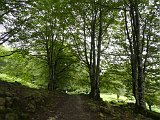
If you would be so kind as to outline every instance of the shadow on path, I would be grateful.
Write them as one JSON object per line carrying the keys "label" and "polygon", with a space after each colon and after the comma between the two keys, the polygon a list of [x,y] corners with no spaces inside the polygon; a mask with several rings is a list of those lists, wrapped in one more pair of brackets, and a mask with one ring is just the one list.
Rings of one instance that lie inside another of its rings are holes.
{"label": "shadow on path", "polygon": [[55,115],[55,119],[60,120],[94,120],[96,118],[95,114],[92,113],[86,110],[85,109],[85,98],[83,96],[79,95],[67,95],[69,96],[65,97],[59,101],[59,104],[57,109],[54,110],[56,110]]}

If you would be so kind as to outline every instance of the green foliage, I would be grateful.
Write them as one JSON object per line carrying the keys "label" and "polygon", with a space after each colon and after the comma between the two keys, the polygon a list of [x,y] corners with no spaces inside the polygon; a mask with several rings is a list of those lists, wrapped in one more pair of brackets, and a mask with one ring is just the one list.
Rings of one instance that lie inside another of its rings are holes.
{"label": "green foliage", "polygon": [[[50,65],[56,65],[55,71],[57,84],[61,90],[80,91],[90,91],[90,84],[87,66],[85,61],[89,60],[91,49],[91,29],[93,20],[93,17],[97,17],[95,24],[95,41],[98,42],[99,26],[99,11],[101,5],[103,15],[102,19],[103,23],[103,37],[101,55],[101,65],[102,71],[100,79],[101,92],[113,93],[128,96],[126,97],[132,96],[132,89],[130,57],[131,54],[129,46],[129,42],[126,34],[124,22],[124,8],[128,13],[128,6],[130,1],[126,0],[127,1],[118,0],[117,2],[112,0],[105,1],[95,0],[95,2],[88,0],[42,0],[22,1],[10,0],[1,0],[0,5],[0,23],[5,27],[6,31],[0,33],[0,44],[7,42],[7,43],[13,50],[0,46],[0,71],[1,77],[11,81],[14,80],[20,81],[25,84],[32,84],[46,88],[47,87],[49,72],[49,62],[52,61]],[[158,0],[151,1],[144,0],[139,1],[140,27],[140,45],[144,39],[142,56],[143,54],[143,65],[147,67],[144,70],[144,75],[146,87],[145,88],[145,94],[147,103],[153,105],[160,105],[160,93],[158,92],[160,87],[160,54],[159,49],[160,39],[159,32],[160,28],[159,23],[159,4]],[[129,26],[131,24],[129,20],[127,20]],[[132,32],[130,28],[128,32]],[[17,51],[14,54],[13,51]],[[95,51],[97,51],[96,47]]]}
{"label": "green foliage", "polygon": [[131,79],[129,67],[127,61],[126,63],[118,64],[110,64],[107,70],[101,77],[101,88],[103,92],[112,93],[118,94],[120,95],[124,95],[125,92],[130,94],[131,93],[130,89],[131,85]]}
{"label": "green foliage", "polygon": [[[17,81],[25,85],[32,87],[41,87],[45,88],[47,87],[48,79],[48,69],[46,61],[41,58],[35,57],[34,54],[28,54],[24,56],[24,54],[18,53],[14,53],[13,55],[6,57],[0,58],[1,62],[1,74],[0,78],[4,80],[12,82]],[[70,50],[67,46],[55,45],[57,46],[55,50],[60,51],[58,50],[62,50],[57,54],[56,58],[57,64],[56,71],[59,89],[64,90],[74,91],[80,88],[85,88],[81,91],[85,91],[89,87],[89,83],[88,74],[84,67],[82,68],[78,60],[74,55],[74,51]],[[6,54],[9,52],[3,48],[3,52]]]}
{"label": "green foliage", "polygon": [[[44,72],[45,67],[43,63],[39,59],[28,56],[24,57],[24,55],[23,54],[15,53],[13,55],[6,57],[1,58],[2,62],[6,64],[2,66],[1,67],[1,74],[6,74],[6,76],[5,78],[10,81],[16,81],[16,80],[21,82],[22,83],[26,81],[28,84],[33,84],[34,82],[37,86],[42,85],[44,85],[45,79],[45,70]],[[41,81],[40,83],[38,82]],[[28,85],[30,86],[32,85]],[[3,76],[2,77],[3,79]]]}
{"label": "green foliage", "polygon": [[[1,56],[0,58],[0,70],[1,72],[2,68],[5,64],[5,62],[2,58]],[[4,50],[4,49],[1,45],[0,48],[0,56],[4,55],[4,51],[6,54],[6,50]]]}
{"label": "green foliage", "polygon": [[75,63],[74,68],[76,68],[75,71],[74,70],[71,74],[72,78],[69,83],[70,83],[70,86],[68,88],[69,91],[75,91],[73,92],[83,93],[81,92],[85,93],[88,93],[90,91],[89,86],[90,85],[89,76],[88,72],[87,72],[85,67],[82,67],[80,63],[76,64]]}

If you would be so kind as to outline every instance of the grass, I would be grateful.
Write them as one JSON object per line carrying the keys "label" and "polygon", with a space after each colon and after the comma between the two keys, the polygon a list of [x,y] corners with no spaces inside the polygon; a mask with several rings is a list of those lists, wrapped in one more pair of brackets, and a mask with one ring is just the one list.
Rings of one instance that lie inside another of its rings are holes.
{"label": "grass", "polygon": [[158,106],[154,105],[153,107],[152,105],[152,110],[156,112],[159,112],[160,114],[160,106]]}
{"label": "grass", "polygon": [[4,74],[0,74],[0,79],[4,81],[11,82],[15,82],[16,81],[22,84],[23,85],[27,86],[31,88],[38,88],[38,86],[36,85],[21,79],[20,78],[12,77],[8,75]]}
{"label": "grass", "polygon": [[[101,93],[100,96],[104,101],[109,101],[107,102],[113,101],[117,101],[117,95],[116,94],[106,93]],[[124,103],[130,102],[134,103],[135,102],[134,98],[133,100],[131,100],[124,96],[120,96],[119,99],[121,101],[126,102]],[[160,114],[160,106],[158,106],[154,105],[153,107],[152,105],[152,110],[156,112],[159,112]],[[149,109],[148,105],[147,104],[147,109]]]}
{"label": "grass", "polygon": [[[117,100],[117,95],[115,94],[107,93],[109,94],[105,93],[101,93],[100,96],[104,101],[108,101],[108,102]],[[135,99],[131,100],[124,96],[120,96],[119,99],[120,101],[129,102],[135,102],[135,100],[133,100]]]}

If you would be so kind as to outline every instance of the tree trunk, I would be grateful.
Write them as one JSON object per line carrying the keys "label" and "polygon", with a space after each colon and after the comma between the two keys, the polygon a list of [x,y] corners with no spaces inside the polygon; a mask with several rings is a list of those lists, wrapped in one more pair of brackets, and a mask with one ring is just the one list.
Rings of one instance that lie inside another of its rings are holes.
{"label": "tree trunk", "polygon": [[56,85],[55,72],[55,66],[56,68],[53,58],[54,55],[53,54],[53,46],[54,48],[53,43],[53,39],[50,46],[49,45],[49,41],[47,38],[46,42],[47,40],[46,45],[47,56],[48,66],[48,90],[51,91],[52,91],[56,89]]}
{"label": "tree trunk", "polygon": [[[99,71],[100,67],[99,69],[100,65],[100,59],[101,45],[102,29],[101,31],[102,27],[100,22],[100,24],[99,31],[100,29],[99,33],[98,44],[97,57],[96,54],[96,46],[95,44],[96,40],[95,42],[96,27],[97,15],[97,11],[95,7],[94,8],[95,3],[95,1],[93,0],[93,6],[94,10],[93,8],[92,15],[91,31],[91,44],[90,59],[90,73],[91,87],[91,91],[90,93],[91,97],[97,100],[100,99],[99,81],[99,75],[100,71],[99,73],[100,69]],[[100,11],[100,16],[102,16],[101,12]],[[96,57],[97,59],[97,64],[96,61]]]}
{"label": "tree trunk", "polygon": [[138,70],[138,92],[139,106],[138,106],[140,111],[144,110],[145,112],[146,110],[146,106],[144,92],[145,85],[144,87],[145,82],[144,84],[143,73],[143,68],[142,63],[143,65],[142,60],[142,53],[141,48],[142,50],[142,44],[140,38],[140,28],[139,17],[140,19],[139,15],[138,6],[138,2],[139,1],[135,0],[135,8],[134,6],[135,10],[135,25],[134,23],[135,27],[134,25],[135,29],[134,27],[136,39],[137,45],[137,50],[136,48],[137,52],[137,56]]}
{"label": "tree trunk", "polygon": [[143,45],[142,40],[140,38],[140,23],[139,18],[140,20],[138,6],[138,1],[136,0],[130,0],[130,15],[131,29],[132,39],[130,36],[129,29],[128,31],[127,21],[126,10],[125,13],[125,19],[127,35],[129,40],[130,46],[131,58],[132,76],[133,93],[136,100],[136,107],[138,111],[138,112],[142,112],[146,111],[146,106],[144,93],[145,85],[143,75],[144,74],[143,69],[142,55]]}
{"label": "tree trunk", "polygon": [[57,86],[56,79],[55,69],[55,65],[53,65],[49,66],[50,71],[49,69],[50,73],[49,71],[49,76],[48,89],[49,90],[51,91],[56,90]]}
{"label": "tree trunk", "polygon": [[100,0],[100,6],[99,10],[100,8],[99,13],[100,11],[99,16],[99,34],[98,39],[97,54],[97,58],[96,73],[96,81],[95,79],[96,84],[95,82],[96,86],[95,85],[96,89],[96,94],[98,95],[96,95],[99,100],[100,96],[99,84],[100,80],[99,81],[100,74],[100,63],[101,51],[102,37],[102,33],[103,35],[102,30],[102,25],[103,27],[102,23],[103,25],[102,20],[102,8],[101,7],[102,1]]}
{"label": "tree trunk", "polygon": [[149,110],[152,111],[151,109],[151,105],[149,105]]}

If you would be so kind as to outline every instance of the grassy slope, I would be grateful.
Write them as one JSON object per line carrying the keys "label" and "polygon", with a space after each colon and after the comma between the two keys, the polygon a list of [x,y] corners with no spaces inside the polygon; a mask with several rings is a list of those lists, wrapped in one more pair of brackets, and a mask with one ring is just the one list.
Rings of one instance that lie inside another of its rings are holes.
{"label": "grassy slope", "polygon": [[16,81],[22,84],[23,85],[33,88],[38,88],[38,86],[36,85],[21,79],[14,77],[9,76],[5,74],[1,74],[0,72],[0,79],[7,82],[15,82]]}
{"label": "grassy slope", "polygon": [[[113,101],[117,101],[117,97],[116,94],[111,94],[101,93],[101,98],[105,101],[109,101],[107,102]],[[135,102],[134,98],[133,100],[129,100],[128,98],[124,96],[120,96],[119,99],[119,100],[124,102],[124,104],[128,102],[130,102],[134,103]],[[156,112],[159,112],[160,114],[160,106],[152,106],[152,110]],[[150,109],[148,107],[147,105],[147,109]]]}

